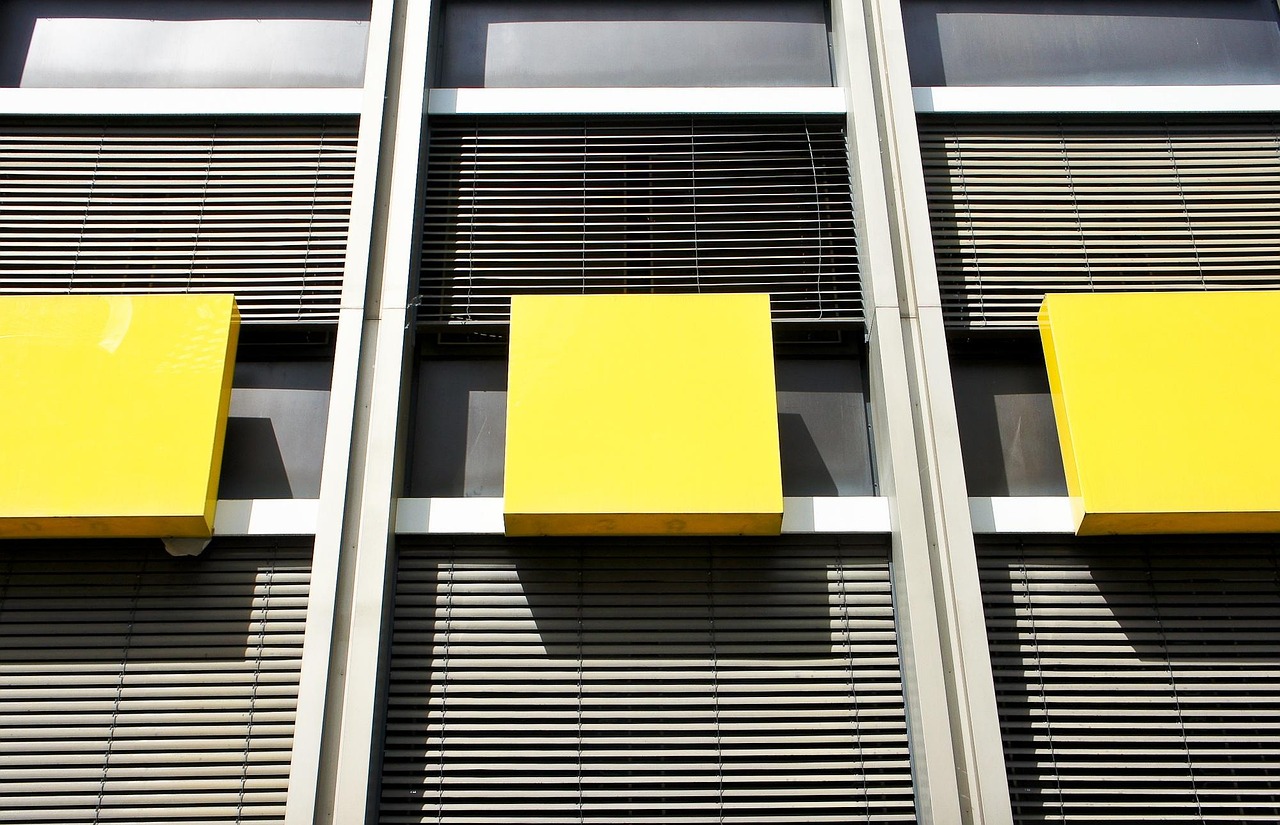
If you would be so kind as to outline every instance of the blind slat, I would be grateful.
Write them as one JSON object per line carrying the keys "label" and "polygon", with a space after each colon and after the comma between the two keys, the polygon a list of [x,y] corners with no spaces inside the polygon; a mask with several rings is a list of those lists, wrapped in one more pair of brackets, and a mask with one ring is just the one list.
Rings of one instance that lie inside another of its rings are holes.
{"label": "blind slat", "polygon": [[135,124],[111,123],[90,126],[7,122],[0,130],[0,294],[200,292],[233,292],[247,323],[335,322],[340,294],[354,170],[356,131],[351,121],[274,123],[247,119],[236,123]]}

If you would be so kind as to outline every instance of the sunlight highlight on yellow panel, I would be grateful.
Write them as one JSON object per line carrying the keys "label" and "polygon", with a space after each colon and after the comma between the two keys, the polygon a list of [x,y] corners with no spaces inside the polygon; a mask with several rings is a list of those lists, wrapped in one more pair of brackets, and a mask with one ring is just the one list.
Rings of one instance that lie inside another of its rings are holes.
{"label": "sunlight highlight on yellow panel", "polygon": [[211,534],[239,322],[232,295],[72,296],[0,297],[0,456],[0,537],[156,536],[206,537]]}

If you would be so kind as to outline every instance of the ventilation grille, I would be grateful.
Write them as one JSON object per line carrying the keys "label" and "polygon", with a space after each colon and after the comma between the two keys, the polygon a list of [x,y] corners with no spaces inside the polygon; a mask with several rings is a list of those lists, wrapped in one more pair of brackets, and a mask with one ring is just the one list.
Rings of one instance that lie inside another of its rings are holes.
{"label": "ventilation grille", "polygon": [[511,294],[770,292],[775,320],[851,322],[861,319],[846,143],[840,122],[824,120],[764,120],[470,119],[432,119],[428,159],[420,318],[427,323],[508,321]]}
{"label": "ventilation grille", "polygon": [[0,124],[0,294],[234,292],[244,319],[250,322],[335,322],[341,288],[351,198],[356,134],[354,123],[297,122],[285,124],[244,121],[231,125],[207,122],[164,125],[133,123],[91,124]]}
{"label": "ventilation grille", "polygon": [[1280,128],[1273,119],[1183,119],[1172,121],[1032,119],[1003,120],[929,117],[921,119],[920,133],[945,321],[951,326],[1035,328],[1035,316],[1045,292],[1280,289]]}
{"label": "ventilation grille", "polygon": [[107,822],[282,822],[288,780],[308,587],[310,550],[214,543],[198,558],[173,559],[157,546],[98,542],[79,546],[12,544],[0,554],[0,808],[6,821]]}
{"label": "ventilation grille", "polygon": [[1104,541],[1054,546],[989,545],[979,557],[1007,769],[1018,823],[1060,822],[1175,821],[1217,822],[1280,821],[1280,553],[1274,543],[1231,542],[1151,543]]}
{"label": "ventilation grille", "polygon": [[563,823],[914,822],[900,670],[885,548],[794,542],[677,543],[632,541],[625,547],[569,542],[405,547],[399,553],[380,822]]}

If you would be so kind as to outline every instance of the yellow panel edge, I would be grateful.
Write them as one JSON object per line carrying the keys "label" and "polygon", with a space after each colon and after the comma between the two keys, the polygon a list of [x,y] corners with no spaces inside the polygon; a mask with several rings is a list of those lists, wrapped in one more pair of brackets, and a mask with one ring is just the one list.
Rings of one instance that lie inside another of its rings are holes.
{"label": "yellow panel edge", "polygon": [[744,514],[543,514],[504,513],[505,535],[515,537],[554,536],[601,536],[688,535],[692,536],[733,535],[775,536],[781,533],[782,515],[780,511],[776,513]]}
{"label": "yellow panel edge", "polygon": [[1280,512],[1245,513],[1241,512],[1220,512],[1216,513],[1111,513],[1086,515],[1077,529],[1078,536],[1185,534],[1229,533],[1234,534],[1267,533],[1280,532]]}
{"label": "yellow panel edge", "polygon": [[93,516],[36,518],[28,517],[14,517],[0,518],[0,539],[28,538],[209,538],[212,534],[212,526],[205,513],[188,516]]}

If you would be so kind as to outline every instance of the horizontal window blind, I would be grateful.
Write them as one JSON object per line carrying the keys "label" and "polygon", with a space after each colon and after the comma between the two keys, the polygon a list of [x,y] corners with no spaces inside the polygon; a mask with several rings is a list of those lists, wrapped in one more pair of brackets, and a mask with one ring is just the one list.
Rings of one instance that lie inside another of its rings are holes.
{"label": "horizontal window blind", "polygon": [[1185,542],[1166,539],[1155,541],[1106,540],[1055,544],[990,543],[980,548],[979,560],[1008,776],[1018,823],[1158,821],[1235,822],[1280,820],[1280,550],[1275,541],[1224,539]]}
{"label": "horizontal window blind", "polygon": [[0,822],[281,822],[288,781],[309,576],[310,548],[214,542],[200,557],[174,559],[155,543],[97,541],[79,544],[10,542],[0,549]]}
{"label": "horizontal window blind", "polygon": [[403,545],[399,550],[380,819],[384,823],[627,823],[901,822],[914,820],[899,658],[896,647],[886,548],[829,541],[617,542],[544,542]]}
{"label": "horizontal window blind", "polygon": [[1040,302],[1046,292],[1280,289],[1280,124],[1272,117],[1145,119],[1096,117],[1090,119],[923,117],[920,122],[923,161],[945,317],[949,326],[1034,328]]}
{"label": "horizontal window blind", "polygon": [[139,121],[0,122],[0,294],[234,292],[246,322],[333,322],[337,318],[350,209],[357,127],[351,120],[272,122],[244,119],[157,124]]}
{"label": "horizontal window blind", "polygon": [[530,293],[770,292],[775,320],[853,322],[861,319],[847,148],[841,121],[823,118],[793,119],[443,118],[432,118],[429,138],[419,320],[430,323],[507,323],[510,295]]}

